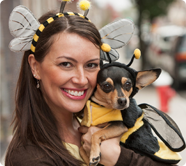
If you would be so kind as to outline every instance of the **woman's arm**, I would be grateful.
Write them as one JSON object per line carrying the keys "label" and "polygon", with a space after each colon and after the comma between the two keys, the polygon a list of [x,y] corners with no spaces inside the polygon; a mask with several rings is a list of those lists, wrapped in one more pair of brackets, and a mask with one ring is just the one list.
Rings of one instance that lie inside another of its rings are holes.
{"label": "woman's arm", "polygon": [[[35,146],[29,145],[25,147],[21,146],[14,150],[11,155],[10,158],[11,163],[12,165],[10,166],[54,166],[56,165],[52,159],[51,159],[47,156],[40,150]],[[6,163],[5,162],[5,166],[8,166],[10,165],[6,165]]]}
{"label": "woman's arm", "polygon": [[129,149],[127,149],[123,147],[121,147],[121,152],[117,162],[115,165],[116,166],[143,166],[141,165],[146,166],[174,166],[170,164],[166,164],[154,161],[150,158],[146,156],[142,156]]}
{"label": "woman's arm", "polygon": [[[114,138],[107,140],[103,141],[101,145],[101,159],[100,163],[107,166],[135,166],[142,166],[140,165],[147,166],[171,166],[171,164],[165,164],[154,161],[150,158],[146,156],[142,156],[129,149],[123,148],[125,147],[120,147],[119,142],[120,142],[120,138],[118,137],[119,138]],[[100,128],[94,127],[86,128],[88,127],[81,127],[80,126],[79,131],[84,134],[82,137],[82,141],[84,142],[83,147],[84,149],[87,153],[88,154],[90,153],[91,141],[91,137],[93,133],[99,130],[100,130]]]}

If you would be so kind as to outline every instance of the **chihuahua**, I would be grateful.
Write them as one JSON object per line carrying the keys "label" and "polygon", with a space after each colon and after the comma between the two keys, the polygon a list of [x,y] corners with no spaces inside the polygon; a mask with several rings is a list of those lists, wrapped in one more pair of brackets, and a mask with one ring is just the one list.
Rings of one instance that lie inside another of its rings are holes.
{"label": "chihuahua", "polygon": [[[143,119],[143,112],[137,105],[132,97],[141,89],[153,83],[159,76],[161,72],[161,69],[154,69],[143,71],[138,72],[124,64],[117,62],[113,62],[108,64],[103,65],[102,69],[99,72],[97,78],[97,86],[95,91],[93,95],[85,108],[84,113],[84,117],[81,124],[89,127],[92,126],[98,126],[103,128],[92,135],[92,142],[90,156],[90,161],[87,157],[83,149],[80,147],[80,152],[82,157],[87,164],[92,165],[97,165],[100,160],[100,145],[102,141],[111,138],[122,136],[121,141],[125,147],[130,148],[137,152],[142,150],[140,149],[145,149],[145,153],[155,153],[159,147],[158,142],[151,132],[149,124],[146,125]],[[145,139],[139,139],[138,137],[144,134],[149,134]],[[133,132],[139,129],[139,132]]]}

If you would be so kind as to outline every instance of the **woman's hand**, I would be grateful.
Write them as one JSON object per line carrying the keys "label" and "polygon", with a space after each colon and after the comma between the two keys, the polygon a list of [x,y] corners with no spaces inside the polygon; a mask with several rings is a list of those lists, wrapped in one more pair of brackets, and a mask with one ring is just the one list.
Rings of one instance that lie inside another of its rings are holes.
{"label": "woman's hand", "polygon": [[[119,143],[121,137],[117,137],[115,138],[109,139],[102,142],[101,145],[101,158],[100,163],[104,165],[110,166],[114,166],[116,163],[119,157],[121,150]],[[83,148],[86,152],[89,158],[91,146],[91,138],[93,134],[99,130],[101,129],[97,127],[93,127],[93,126],[89,128],[87,127],[81,126],[79,129],[79,131],[83,134],[84,134],[81,139],[84,143],[83,146]]]}

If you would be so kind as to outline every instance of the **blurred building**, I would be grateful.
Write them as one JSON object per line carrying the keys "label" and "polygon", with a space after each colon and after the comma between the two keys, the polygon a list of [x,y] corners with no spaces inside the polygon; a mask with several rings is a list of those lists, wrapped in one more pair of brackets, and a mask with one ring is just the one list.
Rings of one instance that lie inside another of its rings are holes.
{"label": "blurred building", "polygon": [[174,24],[180,26],[185,26],[186,28],[186,18],[185,20],[186,12],[186,2],[185,2],[182,0],[176,0],[170,7],[168,14],[168,18],[172,24]]}
{"label": "blurred building", "polygon": [[168,10],[167,15],[160,17],[156,18],[154,21],[155,24],[153,25],[154,27],[163,26],[168,24],[180,26],[186,27],[186,18],[185,20],[186,12],[186,3],[182,0],[175,0],[170,6]]}

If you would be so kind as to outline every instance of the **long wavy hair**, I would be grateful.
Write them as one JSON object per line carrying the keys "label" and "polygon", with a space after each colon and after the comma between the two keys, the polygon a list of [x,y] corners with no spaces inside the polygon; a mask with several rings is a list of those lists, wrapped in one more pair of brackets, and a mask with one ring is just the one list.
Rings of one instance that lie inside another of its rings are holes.
{"label": "long wavy hair", "polygon": [[[68,151],[63,144],[58,132],[57,126],[57,122],[49,107],[45,101],[43,96],[41,90],[36,88],[36,84],[37,80],[33,76],[28,61],[28,57],[30,53],[30,50],[25,52],[22,61],[19,77],[17,84],[15,98],[15,103],[14,118],[12,122],[13,126],[13,138],[8,148],[5,161],[5,166],[13,166],[10,159],[14,150],[21,145],[26,146],[30,142],[35,145],[54,161],[61,159],[56,165],[62,165],[73,166],[82,165],[82,162],[74,158]],[[53,42],[53,36],[60,33],[65,31],[69,33],[74,33],[79,35],[89,40],[99,48],[101,44],[101,40],[100,35],[96,27],[91,23],[84,19],[77,16],[65,16],[57,19],[53,22],[47,26],[41,34],[36,47],[35,56],[36,60],[41,63],[44,59],[50,48]],[[51,11],[42,16],[39,20],[40,23],[42,23],[50,17],[54,16],[57,12]]]}

